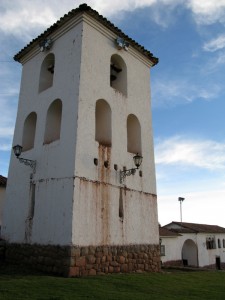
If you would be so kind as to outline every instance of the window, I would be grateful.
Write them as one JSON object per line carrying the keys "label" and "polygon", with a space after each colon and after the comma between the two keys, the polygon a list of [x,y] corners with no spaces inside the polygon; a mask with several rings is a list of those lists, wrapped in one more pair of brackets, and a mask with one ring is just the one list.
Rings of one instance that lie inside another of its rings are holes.
{"label": "window", "polygon": [[218,248],[221,248],[221,242],[219,238],[218,241]]}
{"label": "window", "polygon": [[113,56],[112,54],[110,65],[110,86],[115,89],[122,93],[122,94],[127,95],[127,70],[126,65],[124,61],[119,55],[115,54]]}
{"label": "window", "polygon": [[160,245],[160,254],[161,256],[165,256],[165,245]]}
{"label": "window", "polygon": [[36,129],[37,114],[34,112],[33,112],[29,114],[25,120],[23,130],[23,134],[22,141],[23,151],[25,151],[33,148],[34,146],[35,135]]}
{"label": "window", "polygon": [[60,99],[56,99],[58,100],[53,101],[49,108],[47,112],[46,123],[44,139],[44,144],[48,144],[56,140],[60,139],[61,122],[62,110],[62,102]]}
{"label": "window", "polygon": [[207,237],[206,240],[206,248],[209,249],[216,249],[216,245],[215,238],[213,237]]}
{"label": "window", "polygon": [[54,70],[55,62],[55,58],[54,54],[51,53],[47,55],[42,63],[41,68],[39,82],[39,92],[41,92],[45,90],[53,85]]}
{"label": "window", "polygon": [[96,102],[95,119],[95,140],[101,144],[107,146],[111,146],[111,134],[112,136],[111,129],[111,109],[109,105],[105,100],[101,99]]}
{"label": "window", "polygon": [[225,239],[223,239],[223,248],[225,248]]}
{"label": "window", "polygon": [[141,155],[142,154],[141,137],[141,127],[139,121],[135,115],[131,114],[130,114],[127,119],[127,151],[131,153],[137,153]]}

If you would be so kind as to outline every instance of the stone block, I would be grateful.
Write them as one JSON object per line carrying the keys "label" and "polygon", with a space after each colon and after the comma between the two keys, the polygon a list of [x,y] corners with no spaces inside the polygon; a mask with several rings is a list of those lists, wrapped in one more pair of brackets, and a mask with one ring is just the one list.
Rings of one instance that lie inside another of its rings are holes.
{"label": "stone block", "polygon": [[89,246],[89,249],[88,254],[91,255],[95,255],[96,251],[96,247],[92,246]]}
{"label": "stone block", "polygon": [[114,272],[116,273],[120,273],[120,266],[116,266],[115,268],[114,266]]}
{"label": "stone block", "polygon": [[121,268],[121,272],[123,273],[127,273],[128,271],[128,265],[126,264],[122,264],[120,268]]}
{"label": "stone block", "polygon": [[101,263],[105,263],[106,261],[106,256],[104,254],[101,259]]}
{"label": "stone block", "polygon": [[114,267],[113,266],[109,266],[108,268],[108,272],[111,273],[115,272],[114,271]]}
{"label": "stone block", "polygon": [[74,257],[80,257],[80,248],[78,248],[72,247],[71,252],[71,256]]}
{"label": "stone block", "polygon": [[109,248],[105,246],[102,248],[102,251],[103,255],[108,255],[109,251]]}
{"label": "stone block", "polygon": [[138,264],[138,269],[140,270],[144,270],[144,264]]}
{"label": "stone block", "polygon": [[99,257],[97,258],[96,259],[96,264],[98,264],[98,266],[101,262],[101,258]]}
{"label": "stone block", "polygon": [[124,264],[126,260],[127,259],[123,256],[119,256],[117,260],[120,264]]}
{"label": "stone block", "polygon": [[114,267],[116,267],[120,264],[116,261],[112,261],[111,263],[110,261],[110,265]]}
{"label": "stone block", "polygon": [[87,256],[89,253],[89,248],[87,247],[82,247],[80,252],[81,254],[81,256]]}
{"label": "stone block", "polygon": [[86,264],[86,259],[83,255],[83,257],[77,257],[75,260],[75,265],[78,267],[84,267]]}
{"label": "stone block", "polygon": [[94,255],[89,255],[85,258],[87,259],[87,263],[91,264],[95,264],[96,260],[96,259]]}
{"label": "stone block", "polygon": [[112,255],[107,255],[106,258],[107,261],[110,262],[112,261]]}
{"label": "stone block", "polygon": [[96,270],[94,269],[90,269],[88,273],[88,275],[92,276],[96,275]]}
{"label": "stone block", "polygon": [[128,271],[131,272],[134,270],[134,266],[133,263],[128,263]]}

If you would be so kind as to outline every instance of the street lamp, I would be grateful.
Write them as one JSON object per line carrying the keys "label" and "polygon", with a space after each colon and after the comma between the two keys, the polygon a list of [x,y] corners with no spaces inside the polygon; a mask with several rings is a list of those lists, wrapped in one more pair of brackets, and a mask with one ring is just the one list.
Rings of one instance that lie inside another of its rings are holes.
{"label": "street lamp", "polygon": [[136,167],[137,168],[133,168],[128,170],[120,171],[120,183],[122,184],[125,177],[128,176],[133,175],[135,174],[137,169],[139,169],[140,166],[142,162],[143,157],[141,156],[137,153],[133,158],[134,163]]}
{"label": "street lamp", "polygon": [[33,170],[34,174],[36,170],[36,162],[37,161],[23,158],[20,157],[22,150],[23,147],[20,145],[15,145],[14,147],[13,145],[13,150],[16,157],[20,162],[25,164],[26,165],[30,166]]}
{"label": "street lamp", "polygon": [[182,223],[182,202],[186,199],[182,197],[178,197],[178,201],[180,202],[180,217]]}

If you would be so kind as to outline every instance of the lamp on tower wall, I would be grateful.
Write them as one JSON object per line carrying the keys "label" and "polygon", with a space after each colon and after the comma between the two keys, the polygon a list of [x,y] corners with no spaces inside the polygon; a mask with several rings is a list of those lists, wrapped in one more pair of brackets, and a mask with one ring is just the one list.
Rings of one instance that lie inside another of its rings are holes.
{"label": "lamp on tower wall", "polygon": [[33,170],[34,174],[36,170],[36,160],[25,159],[25,158],[20,157],[23,147],[20,145],[15,145],[14,147],[13,145],[13,150],[16,157],[20,162],[25,164],[26,165],[30,166]]}

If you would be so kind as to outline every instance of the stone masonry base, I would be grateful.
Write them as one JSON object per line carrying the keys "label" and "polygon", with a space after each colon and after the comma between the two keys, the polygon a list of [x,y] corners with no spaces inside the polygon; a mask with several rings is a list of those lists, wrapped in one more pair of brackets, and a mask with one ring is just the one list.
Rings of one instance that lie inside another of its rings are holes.
{"label": "stone masonry base", "polygon": [[41,245],[17,244],[5,244],[5,261],[16,264],[24,264],[35,269],[46,272],[68,277],[75,277],[100,274],[114,273],[145,272],[160,272],[160,264],[159,245],[139,245],[117,246],[90,246],[86,247],[66,246],[55,246],[49,245],[45,246]]}

